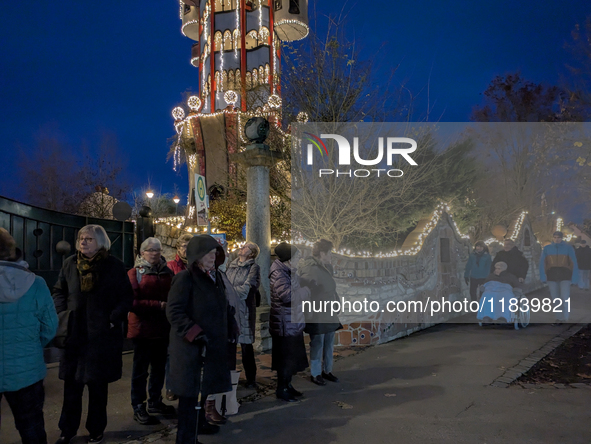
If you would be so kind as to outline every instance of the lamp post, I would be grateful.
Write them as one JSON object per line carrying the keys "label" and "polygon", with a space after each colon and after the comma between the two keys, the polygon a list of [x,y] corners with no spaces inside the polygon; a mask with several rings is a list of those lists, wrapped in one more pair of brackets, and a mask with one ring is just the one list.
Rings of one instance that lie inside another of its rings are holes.
{"label": "lamp post", "polygon": [[173,202],[174,202],[176,206],[175,215],[178,215],[178,205],[180,201],[180,197],[179,199],[178,196],[176,196],[173,198]]}

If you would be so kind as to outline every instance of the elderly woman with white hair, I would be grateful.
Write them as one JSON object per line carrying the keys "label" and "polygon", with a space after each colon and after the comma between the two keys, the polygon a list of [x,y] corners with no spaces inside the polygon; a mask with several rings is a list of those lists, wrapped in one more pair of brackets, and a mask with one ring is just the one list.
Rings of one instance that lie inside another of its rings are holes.
{"label": "elderly woman with white hair", "polygon": [[77,433],[82,415],[82,399],[84,387],[88,387],[89,399],[86,426],[90,434],[88,442],[97,443],[102,442],[107,420],[108,384],[122,378],[123,325],[133,301],[133,292],[123,262],[109,254],[111,243],[105,229],[98,225],[87,225],[79,230],[76,245],[77,252],[65,260],[52,293],[57,313],[69,311],[68,331],[60,363],[59,378],[64,380],[64,398],[59,425],[61,435],[56,444],[68,444]]}
{"label": "elderly woman with white hair", "polygon": [[505,284],[509,284],[513,288],[519,287],[521,285],[517,277],[507,271],[508,267],[507,263],[501,261],[494,264],[494,271],[487,276],[485,283],[492,281],[500,282]]}
{"label": "elderly woman with white hair", "polygon": [[[170,329],[170,325],[166,317],[166,306],[173,276],[172,270],[168,267],[165,259],[162,255],[162,246],[160,240],[154,237],[149,237],[140,245],[140,253],[133,268],[127,272],[134,292],[133,305],[128,316],[129,327],[127,337],[133,340],[134,352],[131,386],[131,401],[134,412],[134,420],[143,425],[149,425],[159,422],[150,414],[175,415],[175,408],[162,402],[162,390],[164,386]],[[149,374],[148,398],[146,394],[146,385],[148,381]]]}

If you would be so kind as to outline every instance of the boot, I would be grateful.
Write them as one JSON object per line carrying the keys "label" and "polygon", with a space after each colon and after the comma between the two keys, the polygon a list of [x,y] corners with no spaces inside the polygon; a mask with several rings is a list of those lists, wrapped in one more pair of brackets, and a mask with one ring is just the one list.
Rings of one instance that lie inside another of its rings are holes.
{"label": "boot", "polygon": [[225,424],[227,420],[227,418],[219,414],[215,406],[215,400],[206,400],[205,405],[205,417],[207,422],[214,425]]}
{"label": "boot", "polygon": [[282,389],[277,389],[276,394],[277,399],[279,399],[283,400],[287,402],[296,402],[299,400],[291,394],[286,387]]}

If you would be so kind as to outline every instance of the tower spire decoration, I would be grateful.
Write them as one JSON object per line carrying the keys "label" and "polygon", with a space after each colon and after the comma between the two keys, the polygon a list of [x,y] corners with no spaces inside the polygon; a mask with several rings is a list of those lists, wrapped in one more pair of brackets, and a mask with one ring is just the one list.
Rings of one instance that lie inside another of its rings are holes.
{"label": "tower spire decoration", "polygon": [[191,194],[195,187],[195,174],[205,176],[208,191],[213,187],[223,189],[233,185],[236,178],[236,166],[229,160],[231,154],[241,151],[248,142],[241,127],[252,116],[264,116],[280,130],[281,104],[279,79],[280,69],[280,41],[295,41],[308,36],[308,0],[180,0],[181,33],[196,42],[191,47],[190,63],[198,69],[199,78],[197,94],[189,98],[187,105],[189,111],[187,115],[181,115],[182,108],[175,108],[173,115],[178,139],[174,155],[174,168],[178,168],[183,150],[187,162],[190,190],[188,215],[192,218],[196,215]]}

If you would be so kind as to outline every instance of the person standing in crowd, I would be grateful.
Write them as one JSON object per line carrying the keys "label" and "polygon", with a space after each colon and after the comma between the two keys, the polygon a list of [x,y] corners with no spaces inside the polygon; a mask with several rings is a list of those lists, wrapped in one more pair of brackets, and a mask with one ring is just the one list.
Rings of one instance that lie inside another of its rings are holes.
{"label": "person standing in crowd", "polygon": [[[557,316],[554,325],[559,325],[564,322],[568,322],[570,304],[564,303],[570,297],[570,287],[571,283],[577,283],[579,278],[578,273],[578,266],[576,256],[573,247],[563,241],[563,233],[557,230],[553,235],[553,242],[543,248],[539,267],[540,279],[543,283],[547,282],[556,312]],[[553,301],[558,298],[562,300],[562,304],[559,308]]]}
{"label": "person standing in crowd", "polygon": [[512,239],[508,238],[504,240],[504,248],[496,254],[494,259],[490,268],[490,272],[493,273],[495,269],[495,265],[499,262],[505,262],[507,266],[507,272],[513,275],[518,279],[520,283],[524,283],[529,267],[529,263],[522,253],[517,247]]}
{"label": "person standing in crowd", "polygon": [[177,240],[176,244],[177,252],[174,260],[168,262],[167,265],[168,267],[175,275],[181,271],[187,269],[187,257],[186,259],[187,246],[189,242],[194,236],[190,234],[182,234]]}
{"label": "person standing in crowd", "polygon": [[246,378],[246,388],[256,388],[256,364],[253,346],[256,320],[256,294],[260,285],[260,267],[254,262],[259,253],[259,248],[254,242],[247,242],[239,251],[237,258],[229,264],[226,274],[238,296],[239,301],[238,310],[240,335],[238,339],[242,352],[242,361]]}
{"label": "person standing in crowd", "polygon": [[65,260],[52,293],[57,313],[70,310],[68,333],[59,368],[59,378],[64,380],[64,398],[59,425],[61,435],[56,444],[68,444],[77,433],[82,415],[82,398],[85,384],[89,392],[88,412],[86,427],[90,434],[88,443],[101,443],[107,422],[108,384],[122,378],[123,325],[133,301],[133,292],[123,262],[109,254],[111,243],[103,227],[96,225],[88,225],[80,229],[76,243],[77,253]]}
{"label": "person standing in crowd", "polygon": [[[151,414],[175,415],[174,407],[163,403],[161,394],[164,385],[170,328],[165,311],[173,273],[166,265],[166,261],[161,254],[162,248],[160,240],[151,236],[140,245],[140,255],[136,261],[135,267],[129,270],[128,274],[134,293],[133,305],[128,316],[128,338],[133,339],[134,353],[131,386],[131,401],[134,413],[134,420],[144,425],[154,424],[158,422]],[[149,396],[146,409],[146,386],[149,374],[148,392]]]}
{"label": "person standing in crowd", "polygon": [[580,288],[586,291],[589,291],[590,285],[590,279],[589,279],[591,267],[591,248],[587,244],[585,240],[580,241],[581,246],[575,250],[579,273],[580,278],[578,284]]}
{"label": "person standing in crowd", "polygon": [[[208,235],[197,235],[192,238],[187,247],[187,270],[180,272],[174,277],[168,300],[166,313],[171,326],[169,351],[170,355],[170,388],[179,398],[177,444],[184,444],[196,442],[197,434],[211,434],[219,431],[219,426],[206,423],[204,404],[208,394],[231,391],[230,372],[228,368],[228,305],[223,280],[218,268],[224,261],[225,255],[223,249],[215,239]],[[198,430],[196,408],[200,403]]]}
{"label": "person standing in crowd", "polygon": [[43,349],[56,334],[58,323],[57,315],[49,289],[44,280],[28,270],[28,264],[20,259],[20,253],[17,249],[15,241],[7,230],[0,228],[0,348],[2,355],[0,362],[0,401],[4,395],[12,411],[16,427],[24,444],[47,444],[47,439],[44,423],[43,407],[45,394],[43,383],[47,370],[43,355]]}
{"label": "person standing in crowd", "polygon": [[477,300],[477,290],[478,286],[484,284],[485,279],[489,275],[491,267],[491,257],[488,250],[488,246],[482,241],[478,241],[475,245],[473,253],[470,256],[466,264],[464,275],[465,283],[470,286],[470,296],[473,301]]}
{"label": "person standing in crowd", "polygon": [[[174,260],[167,262],[167,266],[172,271],[174,275],[186,269],[187,260],[186,255],[187,246],[189,242],[193,237],[193,235],[185,233],[178,238],[176,244],[177,252]],[[169,381],[169,360],[167,357],[166,372],[166,399],[169,401],[174,401],[178,399],[176,395],[169,389],[170,386]]]}
{"label": "person standing in crowd", "polygon": [[[332,372],[335,331],[342,327],[337,316],[327,312],[311,313],[307,318],[305,330],[310,336],[311,381],[318,385],[326,385],[325,380],[338,383],[339,379]],[[300,271],[301,285],[311,289],[311,301],[320,304],[324,307],[324,302],[338,300],[331,262],[333,245],[330,241],[322,239],[314,243],[311,256],[304,259],[300,262]]]}
{"label": "person standing in crowd", "polygon": [[277,398],[293,403],[302,393],[295,389],[292,384],[292,376],[308,367],[308,361],[306,353],[303,335],[305,320],[302,308],[303,301],[310,299],[310,290],[306,287],[300,287],[300,282],[297,273],[297,266],[302,254],[295,246],[282,242],[275,247],[275,253],[278,257],[270,267],[270,277],[271,305],[269,326],[272,339],[272,370],[277,371],[277,387],[276,394]]}

